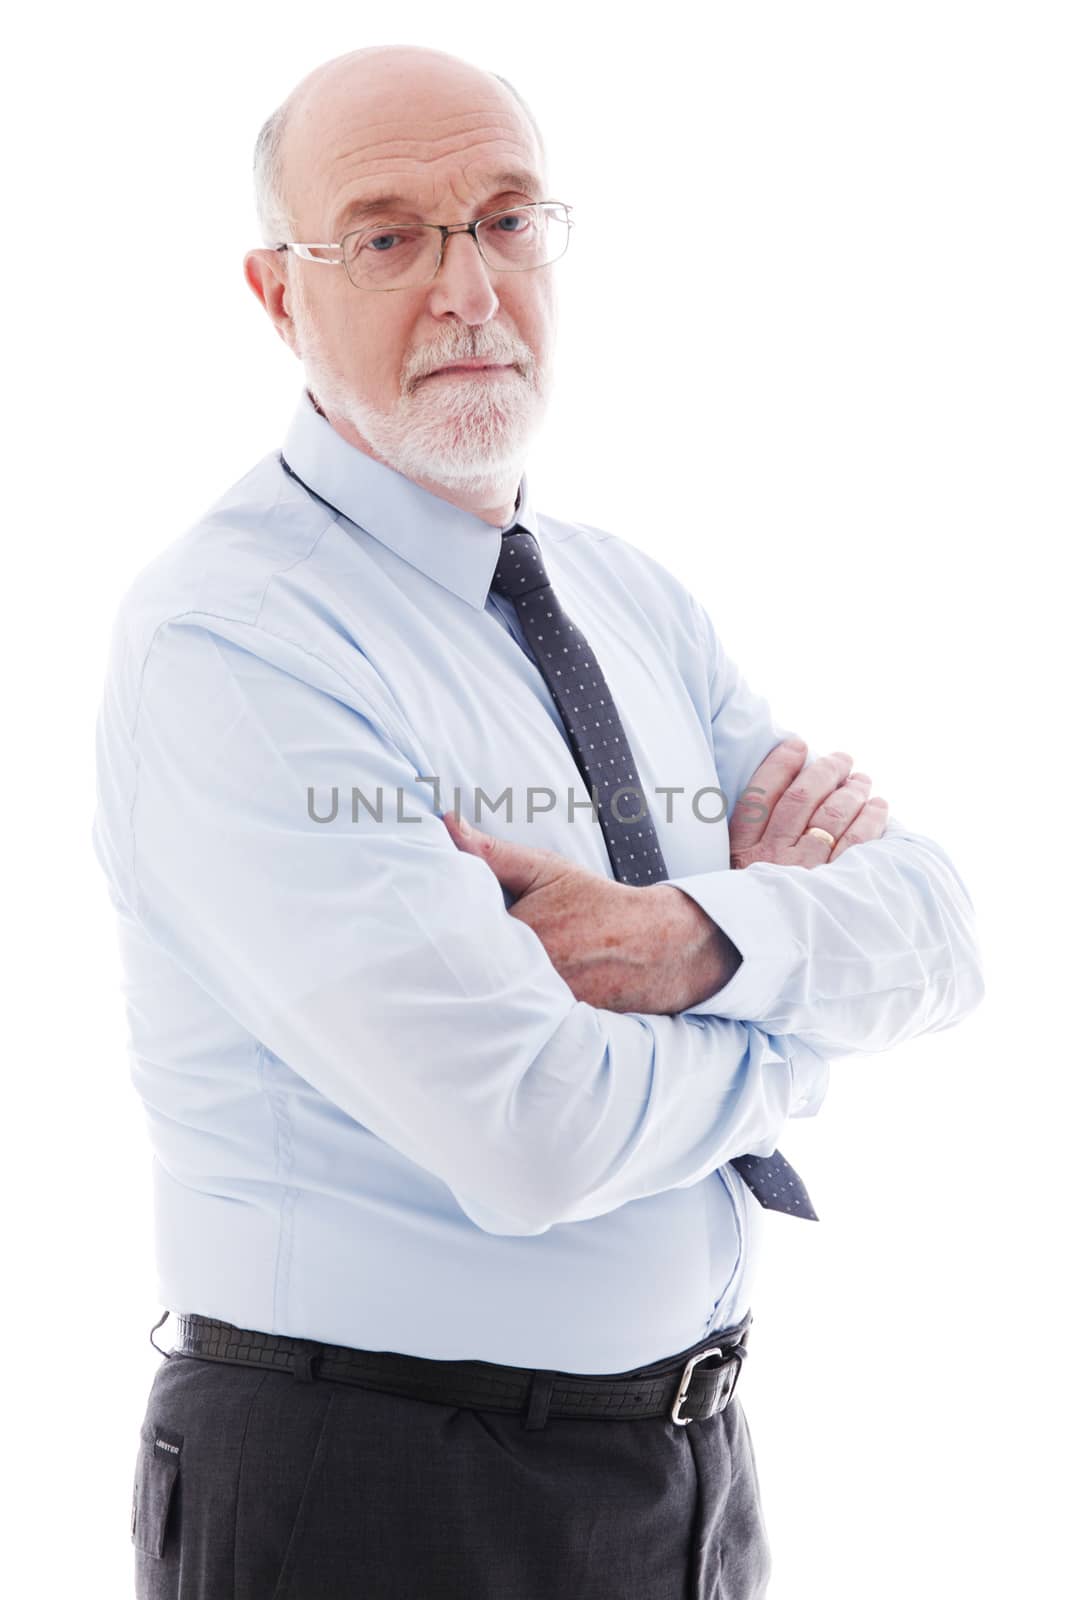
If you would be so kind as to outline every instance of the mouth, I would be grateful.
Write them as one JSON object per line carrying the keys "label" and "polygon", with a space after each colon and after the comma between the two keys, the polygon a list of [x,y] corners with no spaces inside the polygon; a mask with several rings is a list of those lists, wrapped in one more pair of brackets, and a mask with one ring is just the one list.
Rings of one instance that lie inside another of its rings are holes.
{"label": "mouth", "polygon": [[495,376],[514,370],[511,364],[502,364],[478,361],[456,363],[437,369],[428,375],[429,377],[446,376],[484,377]]}

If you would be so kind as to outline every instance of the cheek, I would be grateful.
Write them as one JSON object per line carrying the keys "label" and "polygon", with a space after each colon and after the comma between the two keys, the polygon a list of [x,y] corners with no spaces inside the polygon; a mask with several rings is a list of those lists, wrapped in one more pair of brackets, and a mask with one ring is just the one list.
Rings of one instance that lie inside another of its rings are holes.
{"label": "cheek", "polygon": [[380,310],[375,306],[369,314],[361,307],[359,317],[350,320],[343,335],[347,344],[345,359],[349,373],[360,380],[369,396],[379,402],[391,402],[400,396],[404,368],[419,344],[415,319]]}
{"label": "cheek", "polygon": [[538,355],[542,354],[551,343],[556,313],[556,293],[554,280],[547,276],[531,273],[532,282],[515,301],[513,314],[515,326],[520,335]]}
{"label": "cheek", "polygon": [[301,311],[305,328],[313,342],[317,356],[332,368],[339,368],[343,363],[344,354],[351,342],[346,329],[343,305],[336,295],[321,292],[312,299],[310,295],[306,295]]}
{"label": "cheek", "polygon": [[531,286],[530,303],[528,307],[528,327],[531,331],[525,336],[533,345],[536,340],[536,350],[543,350],[551,344],[557,306],[557,291],[554,278],[549,274],[540,275],[534,274],[534,282]]}
{"label": "cheek", "polygon": [[335,369],[375,402],[393,398],[397,392],[406,349],[404,332],[378,313],[368,316],[362,308],[343,303],[329,307],[328,319],[323,325],[323,335],[326,340]]}

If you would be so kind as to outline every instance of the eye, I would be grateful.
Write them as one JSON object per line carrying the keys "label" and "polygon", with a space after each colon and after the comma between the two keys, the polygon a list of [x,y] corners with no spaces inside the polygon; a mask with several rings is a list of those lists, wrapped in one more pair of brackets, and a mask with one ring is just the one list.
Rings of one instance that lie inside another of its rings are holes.
{"label": "eye", "polygon": [[379,232],[369,231],[363,234],[359,251],[381,256],[388,254],[395,254],[407,247],[417,243],[424,237],[424,230],[417,228],[402,228],[384,229]]}
{"label": "eye", "polygon": [[521,232],[530,225],[530,219],[528,214],[522,211],[510,211],[496,219],[496,227],[498,231],[510,233],[517,233]]}

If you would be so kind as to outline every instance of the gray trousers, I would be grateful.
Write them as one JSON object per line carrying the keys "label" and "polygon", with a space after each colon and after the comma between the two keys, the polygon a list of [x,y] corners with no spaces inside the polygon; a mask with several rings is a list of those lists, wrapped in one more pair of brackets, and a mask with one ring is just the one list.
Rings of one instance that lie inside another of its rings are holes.
{"label": "gray trousers", "polygon": [[771,1564],[748,1425],[737,1397],[716,1417],[682,1426],[668,1419],[548,1418],[543,1428],[524,1429],[522,1415],[474,1410],[360,1389],[352,1385],[171,1354],[160,1363],[152,1384],[137,1451],[131,1524],[137,1600],[529,1600],[762,1600]]}

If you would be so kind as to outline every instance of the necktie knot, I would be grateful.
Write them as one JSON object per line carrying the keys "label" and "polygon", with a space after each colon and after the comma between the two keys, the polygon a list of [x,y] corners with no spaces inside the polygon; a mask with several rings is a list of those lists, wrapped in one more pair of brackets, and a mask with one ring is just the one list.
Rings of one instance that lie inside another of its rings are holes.
{"label": "necktie knot", "polygon": [[545,569],[537,541],[533,534],[522,528],[516,528],[503,535],[500,554],[490,588],[514,600],[550,586],[550,580]]}

